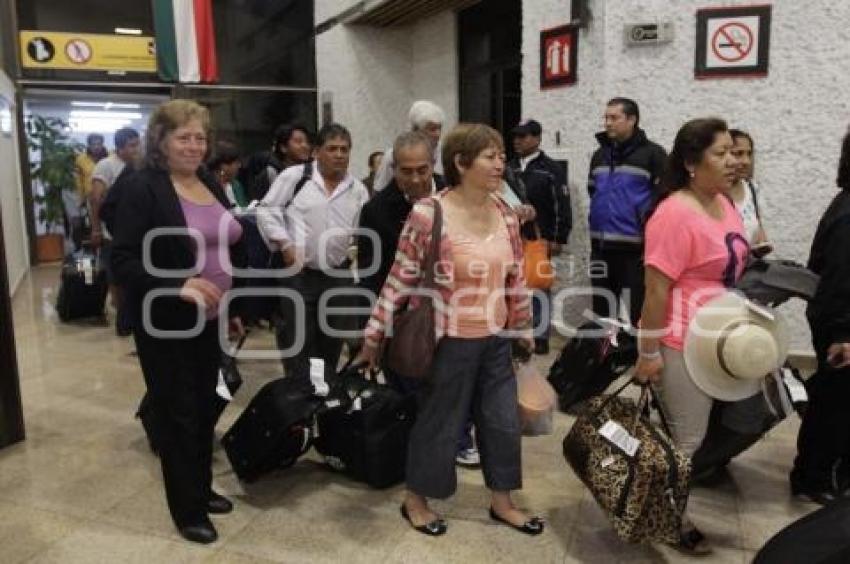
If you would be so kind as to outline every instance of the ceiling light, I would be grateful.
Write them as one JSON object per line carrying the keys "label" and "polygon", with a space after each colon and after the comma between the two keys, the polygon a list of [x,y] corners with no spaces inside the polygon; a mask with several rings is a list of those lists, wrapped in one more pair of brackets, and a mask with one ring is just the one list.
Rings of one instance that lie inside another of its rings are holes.
{"label": "ceiling light", "polygon": [[143,30],[136,28],[130,28],[116,27],[114,32],[118,34],[131,35],[141,35]]}
{"label": "ceiling light", "polygon": [[139,109],[141,106],[137,103],[122,103],[104,102],[82,101],[72,101],[70,105],[77,107],[94,107],[107,109],[111,108],[134,109]]}
{"label": "ceiling light", "polygon": [[129,120],[142,119],[143,115],[139,112],[118,112],[94,110],[72,110],[68,116],[72,118],[84,118],[107,119],[120,119]]}
{"label": "ceiling light", "polygon": [[75,132],[91,132],[102,133],[115,131],[132,123],[128,120],[97,118],[77,118],[71,117],[69,120],[70,129]]}

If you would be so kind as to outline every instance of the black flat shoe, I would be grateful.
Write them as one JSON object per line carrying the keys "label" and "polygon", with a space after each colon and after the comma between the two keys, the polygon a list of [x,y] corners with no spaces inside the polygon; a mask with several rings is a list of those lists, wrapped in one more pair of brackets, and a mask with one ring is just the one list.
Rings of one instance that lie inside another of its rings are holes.
{"label": "black flat shoe", "polygon": [[204,544],[209,544],[216,541],[219,538],[217,532],[211,522],[207,521],[205,522],[189,525],[178,529],[182,537],[189,541]]}
{"label": "black flat shoe", "polygon": [[679,542],[669,545],[673,548],[683,554],[691,556],[706,556],[713,553],[712,548],[704,535],[698,529],[694,528],[684,532],[680,532]]}
{"label": "black flat shoe", "polygon": [[214,514],[218,515],[231,513],[233,509],[233,503],[223,496],[212,491],[207,504],[207,514]]}
{"label": "black flat shoe", "polygon": [[403,503],[400,508],[401,515],[410,525],[414,529],[419,532],[429,536],[439,536],[445,534],[447,530],[447,523],[441,518],[436,519],[425,525],[421,526],[415,526],[409,516],[406,506]]}
{"label": "black flat shoe", "polygon": [[544,520],[539,517],[533,517],[520,526],[515,525],[498,515],[491,506],[489,512],[490,518],[495,521],[505,524],[518,531],[532,536],[541,534],[544,530]]}

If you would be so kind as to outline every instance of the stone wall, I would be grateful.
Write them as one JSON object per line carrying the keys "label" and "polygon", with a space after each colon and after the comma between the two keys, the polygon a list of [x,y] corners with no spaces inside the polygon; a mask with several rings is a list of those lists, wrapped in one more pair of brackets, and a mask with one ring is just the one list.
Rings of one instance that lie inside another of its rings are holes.
{"label": "stone wall", "polygon": [[[559,286],[572,288],[587,285],[587,199],[585,187],[588,163],[596,143],[592,135],[601,128],[605,100],[617,95],[632,97],[641,104],[641,123],[651,138],[668,149],[680,124],[694,117],[716,115],[754,135],[756,146],[756,177],[763,188],[762,211],[767,231],[776,248],[776,256],[804,261],[820,214],[835,192],[834,181],[841,138],[850,122],[850,75],[847,71],[850,52],[850,2],[774,0],[769,75],[765,78],[696,80],[693,75],[697,8],[713,5],[702,0],[590,0],[592,19],[579,37],[578,82],[573,86],[542,91],[539,86],[539,31],[569,22],[571,0],[530,0],[523,2],[523,116],[536,118],[544,125],[544,149],[569,160],[575,224],[570,244],[559,260]],[[355,137],[354,170],[364,174],[366,155],[375,148],[387,146],[395,133],[405,128],[405,114],[412,100],[428,97],[444,105],[453,124],[457,117],[457,66],[456,15],[445,13],[408,27],[384,29],[340,25],[317,37],[319,89],[334,92],[336,118],[351,127]],[[650,47],[627,47],[623,39],[623,24],[657,21],[672,21],[676,35],[672,43]],[[800,303],[785,306],[791,316],[796,347],[808,346],[808,334]],[[352,3],[317,0],[317,23]],[[574,297],[565,303],[565,321],[575,323],[589,302]],[[747,5],[751,1],[716,1],[715,6]],[[561,132],[561,146],[555,146],[555,131]]]}

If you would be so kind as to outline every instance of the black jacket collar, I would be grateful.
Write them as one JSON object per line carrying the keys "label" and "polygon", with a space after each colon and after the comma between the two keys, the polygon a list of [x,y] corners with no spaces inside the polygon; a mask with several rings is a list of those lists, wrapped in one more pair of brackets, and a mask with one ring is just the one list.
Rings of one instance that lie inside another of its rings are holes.
{"label": "black jacket collar", "polygon": [[636,147],[646,143],[648,139],[644,131],[638,127],[630,138],[621,143],[617,143],[608,137],[607,132],[603,131],[596,134],[595,136],[601,147],[615,147],[620,148],[620,151],[627,152]]}
{"label": "black jacket collar", "polygon": [[[181,227],[187,227],[186,219],[175,188],[167,171],[163,169],[149,168],[142,173],[148,175],[150,189],[157,205],[163,215],[166,226]],[[220,185],[212,174],[203,167],[198,169],[197,174],[200,179],[226,210],[232,207]],[[186,250],[194,254],[189,238],[179,237],[180,241],[187,245]]]}
{"label": "black jacket collar", "polygon": [[602,148],[611,154],[614,161],[618,162],[624,159],[638,148],[648,143],[648,139],[644,131],[640,128],[636,128],[632,136],[622,143],[618,143],[608,137],[606,132],[600,132],[596,134],[596,138]]}

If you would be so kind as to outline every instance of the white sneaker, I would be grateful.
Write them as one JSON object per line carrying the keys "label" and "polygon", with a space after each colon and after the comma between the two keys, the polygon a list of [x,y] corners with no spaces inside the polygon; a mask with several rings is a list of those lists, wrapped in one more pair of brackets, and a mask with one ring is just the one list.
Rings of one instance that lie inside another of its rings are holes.
{"label": "white sneaker", "polygon": [[463,467],[476,467],[480,465],[480,457],[478,449],[473,447],[473,448],[464,449],[459,451],[456,456],[456,464]]}

